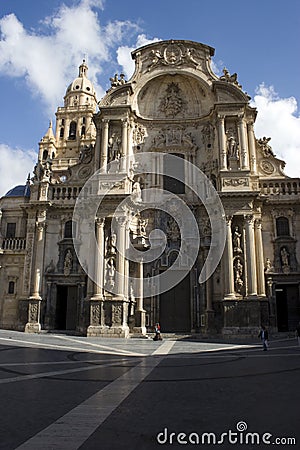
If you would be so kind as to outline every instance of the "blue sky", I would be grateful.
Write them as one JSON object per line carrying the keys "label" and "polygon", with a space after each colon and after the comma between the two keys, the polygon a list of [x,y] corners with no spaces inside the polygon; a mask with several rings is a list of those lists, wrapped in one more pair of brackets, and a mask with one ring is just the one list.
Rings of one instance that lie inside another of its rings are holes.
{"label": "blue sky", "polygon": [[0,154],[0,196],[14,185],[24,183],[28,171],[32,170],[38,147],[38,142],[47,130],[49,119],[54,119],[57,106],[61,106],[66,87],[76,76],[83,57],[87,55],[90,79],[95,83],[99,100],[109,85],[109,77],[116,72],[124,71],[130,76],[131,65],[130,50],[158,39],[184,39],[202,42],[215,48],[214,68],[219,75],[225,65],[230,73],[237,72],[239,82],[251,97],[253,104],[258,110],[258,117],[255,129],[257,137],[270,136],[273,149],[277,156],[287,161],[286,173],[291,176],[300,176],[300,122],[299,113],[300,91],[300,2],[296,0],[276,2],[272,0],[254,0],[247,2],[236,0],[210,2],[199,0],[153,0],[149,1],[135,0],[120,1],[112,0],[50,0],[0,0],[0,93],[1,97]]}

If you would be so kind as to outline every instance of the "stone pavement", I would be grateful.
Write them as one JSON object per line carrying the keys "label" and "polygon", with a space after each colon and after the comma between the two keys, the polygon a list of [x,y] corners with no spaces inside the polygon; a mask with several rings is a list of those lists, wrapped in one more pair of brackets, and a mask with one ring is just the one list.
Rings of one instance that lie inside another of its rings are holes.
{"label": "stone pavement", "polygon": [[[216,342],[168,338],[158,343],[150,339],[102,339],[56,334],[37,334],[31,335],[10,331],[0,330],[0,383],[2,403],[0,408],[3,429],[0,449],[59,450],[91,449],[154,449],[158,447],[157,434],[166,426],[175,431],[185,430],[210,429],[220,432],[244,419],[259,430],[260,423],[256,416],[254,398],[258,401],[259,408],[267,415],[276,407],[286,408],[288,404],[287,421],[267,418],[265,426],[281,436],[293,436],[293,415],[299,404],[299,389],[295,391],[293,387],[300,368],[300,352],[295,339],[277,339],[273,341],[269,352],[262,352],[260,342]],[[282,399],[275,398],[276,390],[281,393]],[[160,406],[157,412],[154,405],[158,402]],[[261,384],[261,380],[267,380],[267,385]],[[259,403],[263,396],[264,404]]]}

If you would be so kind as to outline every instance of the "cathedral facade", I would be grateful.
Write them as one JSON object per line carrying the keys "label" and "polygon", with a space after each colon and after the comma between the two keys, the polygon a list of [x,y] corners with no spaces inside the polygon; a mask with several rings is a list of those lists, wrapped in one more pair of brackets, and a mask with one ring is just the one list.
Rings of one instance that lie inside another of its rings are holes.
{"label": "cathedral facade", "polygon": [[256,333],[259,326],[265,325],[275,331],[293,331],[300,319],[300,179],[287,177],[283,171],[285,163],[274,155],[269,137],[255,137],[254,128],[257,112],[249,103],[250,99],[237,80],[237,75],[224,70],[221,77],[215,75],[210,64],[215,49],[197,42],[169,40],[151,44],[134,51],[135,71],[130,80],[118,73],[110,79],[111,87],[99,102],[87,75],[88,67],[84,60],[80,66],[78,76],[67,88],[63,106],[57,109],[55,130],[51,125],[40,142],[37,163],[25,186],[16,186],[0,199],[0,327],[31,332],[62,330],[100,337],[127,337],[131,334],[144,334],[159,322],[164,333],[237,334]]}

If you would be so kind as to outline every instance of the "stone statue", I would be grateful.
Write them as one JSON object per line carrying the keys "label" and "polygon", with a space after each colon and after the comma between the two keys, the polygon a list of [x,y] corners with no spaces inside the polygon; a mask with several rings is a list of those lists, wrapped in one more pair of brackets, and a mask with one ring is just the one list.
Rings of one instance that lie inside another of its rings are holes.
{"label": "stone statue", "polygon": [[236,292],[240,292],[241,289],[243,285],[242,274],[243,276],[243,266],[240,260],[240,258],[237,258],[234,265],[235,281]]}
{"label": "stone statue", "polygon": [[107,239],[107,254],[110,255],[115,255],[116,253],[116,243],[117,237],[115,233],[112,233]]}
{"label": "stone statue", "polygon": [[235,137],[233,133],[228,133],[227,142],[227,151],[229,158],[233,158],[238,159],[239,156],[238,151],[238,145]]}
{"label": "stone statue", "polygon": [[260,147],[264,157],[266,157],[275,156],[272,150],[272,148],[269,144],[269,142],[271,139],[270,137],[268,138],[264,136],[263,138],[258,139],[258,141],[257,141]]}
{"label": "stone statue", "polygon": [[113,286],[114,286],[115,270],[115,261],[114,257],[109,257],[106,262],[106,280],[108,285]]}
{"label": "stone statue", "polygon": [[241,232],[240,234],[239,229],[236,225],[235,230],[233,236],[233,242],[234,252],[236,253],[240,253],[242,252],[241,245]]}
{"label": "stone statue", "polygon": [[286,248],[284,247],[283,247],[280,252],[281,258],[282,267],[283,266],[287,266],[288,268],[289,264],[289,254]]}
{"label": "stone statue", "polygon": [[133,201],[136,202],[142,202],[141,189],[139,181],[135,181],[133,184],[132,188],[132,192],[131,196]]}
{"label": "stone statue", "polygon": [[51,259],[50,263],[47,265],[45,269],[45,273],[53,273],[55,270],[55,265],[53,259]]}
{"label": "stone statue", "polygon": [[265,272],[268,273],[273,271],[274,270],[274,266],[273,268],[270,258],[267,258],[266,261],[265,268]]}
{"label": "stone statue", "polygon": [[73,257],[71,252],[69,248],[65,256],[64,263],[64,274],[65,276],[69,276],[70,275],[73,263]]}
{"label": "stone statue", "polygon": [[139,218],[138,223],[138,236],[146,237],[146,228],[148,224],[148,220],[146,219]]}

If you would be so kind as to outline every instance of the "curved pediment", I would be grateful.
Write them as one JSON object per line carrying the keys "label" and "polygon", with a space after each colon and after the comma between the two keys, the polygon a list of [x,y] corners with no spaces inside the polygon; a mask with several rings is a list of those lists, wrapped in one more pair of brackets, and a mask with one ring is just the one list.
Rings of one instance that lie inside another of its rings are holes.
{"label": "curved pediment", "polygon": [[138,114],[142,117],[148,119],[155,119],[170,120],[198,118],[208,114],[211,108],[211,98],[210,90],[196,78],[182,74],[174,74],[176,75],[165,74],[152,79],[144,85],[138,94],[135,107]]}

